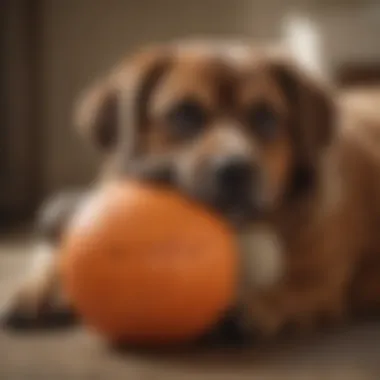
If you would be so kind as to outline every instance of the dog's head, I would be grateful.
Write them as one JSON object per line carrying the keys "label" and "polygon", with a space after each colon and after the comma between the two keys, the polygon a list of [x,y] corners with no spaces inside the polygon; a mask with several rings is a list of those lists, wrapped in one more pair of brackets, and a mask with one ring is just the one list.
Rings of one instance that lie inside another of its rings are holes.
{"label": "dog's head", "polygon": [[147,49],[123,63],[86,93],[78,108],[77,123],[84,133],[116,162],[117,175],[123,173],[154,181],[162,181],[215,208],[229,217],[246,220],[279,207],[291,198],[295,199],[312,188],[320,155],[332,137],[334,108],[328,91],[319,82],[300,70],[293,62],[263,49],[255,49],[249,46],[214,43],[206,46],[171,45]]}

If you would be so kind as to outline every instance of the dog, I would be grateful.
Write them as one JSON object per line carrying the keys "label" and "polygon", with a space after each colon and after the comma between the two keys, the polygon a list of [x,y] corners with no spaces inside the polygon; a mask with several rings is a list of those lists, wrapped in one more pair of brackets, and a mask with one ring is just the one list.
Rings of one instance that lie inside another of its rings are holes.
{"label": "dog", "polygon": [[[322,324],[338,323],[359,311],[376,309],[380,301],[380,238],[378,232],[380,209],[380,116],[374,105],[370,112],[352,99],[347,99],[329,83],[307,71],[281,48],[228,42],[197,43],[185,41],[147,47],[121,63],[84,93],[75,111],[75,123],[86,140],[98,147],[104,158],[97,183],[127,177],[171,187],[205,205],[229,221],[241,245],[242,274],[233,315],[237,326],[248,336],[254,331],[272,338],[291,325],[300,331],[313,329]],[[57,256],[53,253],[73,212],[85,193],[64,195],[43,208],[39,226],[43,251],[39,265],[12,295],[3,313],[3,325],[15,328],[43,326],[63,320],[72,313],[70,306],[61,293],[57,268]]]}

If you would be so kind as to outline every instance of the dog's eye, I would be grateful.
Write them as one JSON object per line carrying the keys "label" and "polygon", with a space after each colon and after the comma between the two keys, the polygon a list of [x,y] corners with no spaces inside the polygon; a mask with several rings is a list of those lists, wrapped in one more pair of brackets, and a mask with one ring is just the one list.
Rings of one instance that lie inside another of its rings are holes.
{"label": "dog's eye", "polygon": [[278,120],[277,115],[271,107],[264,103],[253,105],[250,109],[249,109],[246,116],[248,125],[252,128],[254,132],[258,134],[262,138],[268,140],[275,137],[276,135],[278,124]]}
{"label": "dog's eye", "polygon": [[183,102],[176,106],[169,112],[167,116],[167,120],[176,135],[183,137],[188,137],[192,136],[198,132],[202,129],[206,122],[207,117],[207,113],[205,109],[197,102],[192,100],[188,100]]}

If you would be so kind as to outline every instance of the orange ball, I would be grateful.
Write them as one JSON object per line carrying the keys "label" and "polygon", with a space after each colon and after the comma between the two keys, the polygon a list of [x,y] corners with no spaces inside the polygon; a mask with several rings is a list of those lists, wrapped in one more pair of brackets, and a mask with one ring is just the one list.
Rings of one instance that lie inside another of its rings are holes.
{"label": "orange ball", "polygon": [[69,299],[85,323],[94,328],[110,341],[124,341],[135,344],[160,343],[179,343],[197,338],[214,324],[221,315],[231,304],[235,295],[237,274],[237,256],[233,233],[221,220],[198,205],[171,191],[127,182],[109,184],[93,193],[76,214],[62,244],[62,273],[63,285]]}

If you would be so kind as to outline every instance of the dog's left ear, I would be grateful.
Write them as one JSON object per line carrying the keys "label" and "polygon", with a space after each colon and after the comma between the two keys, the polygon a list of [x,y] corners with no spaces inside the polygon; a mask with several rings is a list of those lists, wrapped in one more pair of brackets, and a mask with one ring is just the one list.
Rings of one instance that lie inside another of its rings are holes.
{"label": "dog's left ear", "polygon": [[334,135],[336,124],[336,108],[333,95],[332,90],[328,84],[323,82],[321,78],[314,78],[311,74],[306,71],[301,69],[295,64],[291,62],[275,62],[271,68],[275,78],[281,89],[288,104],[289,114],[289,126],[295,146],[297,166],[295,175],[300,187],[310,185],[313,180],[319,162],[324,151],[332,140]]}

